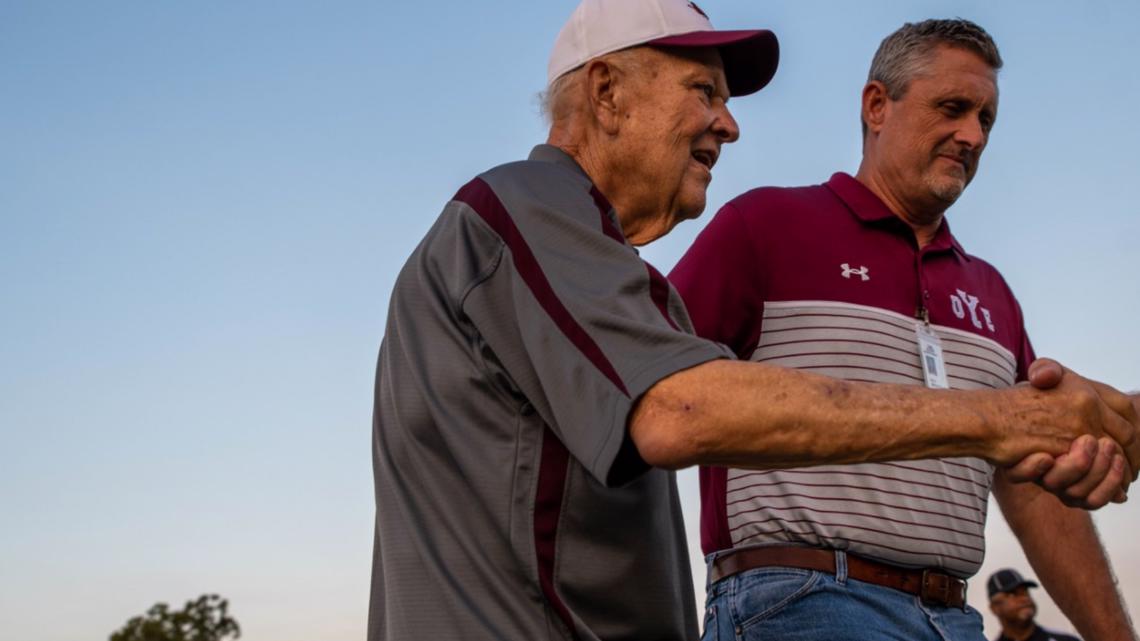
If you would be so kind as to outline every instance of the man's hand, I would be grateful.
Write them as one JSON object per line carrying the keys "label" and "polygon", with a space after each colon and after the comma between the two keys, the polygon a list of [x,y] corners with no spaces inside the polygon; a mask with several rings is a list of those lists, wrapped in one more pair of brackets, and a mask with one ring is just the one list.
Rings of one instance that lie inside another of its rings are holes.
{"label": "man's hand", "polygon": [[[1047,390],[1063,386],[1076,395],[1078,411],[1083,414],[1089,434],[1080,436],[1071,442],[1069,451],[1054,457],[1044,452],[1032,454],[1005,471],[1006,478],[1013,482],[1033,481],[1052,493],[1068,506],[1094,510],[1110,502],[1125,502],[1129,483],[1135,479],[1136,461],[1140,454],[1140,441],[1137,437],[1140,412],[1140,395],[1127,396],[1108,386],[1083,378],[1049,359],[1039,359],[1030,366],[1029,383],[1036,389]],[[1090,387],[1095,398],[1087,397]]]}
{"label": "man's hand", "polygon": [[1053,493],[1067,506],[1093,510],[1103,506],[1110,502],[1123,503],[1127,498],[1127,492],[1132,476],[1118,445],[1109,437],[1102,437],[1098,440],[1090,436],[1082,436],[1074,442],[1070,452],[1059,456],[1055,465],[1036,482],[1044,488]]}

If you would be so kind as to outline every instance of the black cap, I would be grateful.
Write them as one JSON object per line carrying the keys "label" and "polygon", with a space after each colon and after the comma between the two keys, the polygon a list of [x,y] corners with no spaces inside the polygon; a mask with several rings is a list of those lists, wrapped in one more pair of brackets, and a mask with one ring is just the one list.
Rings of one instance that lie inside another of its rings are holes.
{"label": "black cap", "polygon": [[997,571],[990,576],[987,582],[987,588],[988,596],[991,600],[997,593],[1006,592],[1010,592],[1022,586],[1031,587],[1039,587],[1038,583],[1024,578],[1017,570],[1006,568]]}

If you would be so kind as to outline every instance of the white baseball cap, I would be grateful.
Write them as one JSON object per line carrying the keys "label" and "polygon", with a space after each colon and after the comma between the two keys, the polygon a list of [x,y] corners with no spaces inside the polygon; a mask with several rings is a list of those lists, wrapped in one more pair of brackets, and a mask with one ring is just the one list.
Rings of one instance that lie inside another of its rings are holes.
{"label": "white baseball cap", "polygon": [[548,66],[548,84],[596,57],[633,46],[646,45],[681,47],[712,47],[720,51],[731,96],[751,95],[770,82],[778,63],[778,43],[774,34],[767,30],[714,31],[707,15],[695,3],[685,0],[582,0],[562,29],[555,42]]}

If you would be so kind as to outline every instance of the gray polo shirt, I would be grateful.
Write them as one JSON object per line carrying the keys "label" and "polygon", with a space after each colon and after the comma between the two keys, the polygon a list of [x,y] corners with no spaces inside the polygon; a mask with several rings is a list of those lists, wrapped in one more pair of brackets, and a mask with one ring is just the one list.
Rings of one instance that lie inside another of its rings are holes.
{"label": "gray polo shirt", "polygon": [[400,272],[392,297],[376,380],[373,451],[377,512],[368,641],[387,639],[693,639],[697,631],[687,548],[674,474],[646,466],[625,433],[627,416],[636,400],[657,381],[673,373],[731,353],[694,335],[682,302],[666,280],[624,240],[611,206],[574,161],[555,147],[541,145],[524,161],[497,167],[468,183],[457,193]]}

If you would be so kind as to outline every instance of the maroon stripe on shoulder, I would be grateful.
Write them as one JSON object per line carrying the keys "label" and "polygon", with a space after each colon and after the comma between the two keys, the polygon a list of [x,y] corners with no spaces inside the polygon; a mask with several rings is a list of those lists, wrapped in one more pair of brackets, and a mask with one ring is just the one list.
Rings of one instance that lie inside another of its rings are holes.
{"label": "maroon stripe on shoulder", "polygon": [[[681,331],[668,312],[669,284],[665,277],[646,261],[646,265],[650,283],[650,293],[652,301],[673,329],[677,331]],[[609,214],[612,208],[611,204],[596,186],[592,186],[590,193],[599,212],[603,233],[609,237],[624,245],[626,241],[624,237],[614,224]]]}
{"label": "maroon stripe on shoulder", "polygon": [[548,426],[543,433],[540,464],[538,474],[538,485],[536,494],[533,527],[539,582],[546,600],[566,626],[573,640],[578,641],[579,637],[568,609],[557,592],[554,581],[558,526],[564,496],[569,460],[569,452]]}
{"label": "maroon stripe on shoulder", "polygon": [[599,212],[600,216],[603,233],[609,237],[624,245],[626,241],[624,237],[614,224],[609,215],[612,205],[600,191],[596,186],[592,186],[590,194]]}
{"label": "maroon stripe on shoulder", "polygon": [[501,237],[510,250],[516,269],[543,309],[562,332],[591,363],[625,395],[630,396],[626,386],[611,363],[597,344],[573,317],[554,291],[531,249],[498,197],[487,183],[478,177],[459,190],[453,199],[468,205]]}
{"label": "maroon stripe on shoulder", "polygon": [[668,282],[662,274],[647,262],[645,262],[650,282],[650,292],[651,298],[655,305],[672,328],[677,331],[681,331],[680,328],[671,317],[668,311],[668,303],[670,291],[670,287]]}

